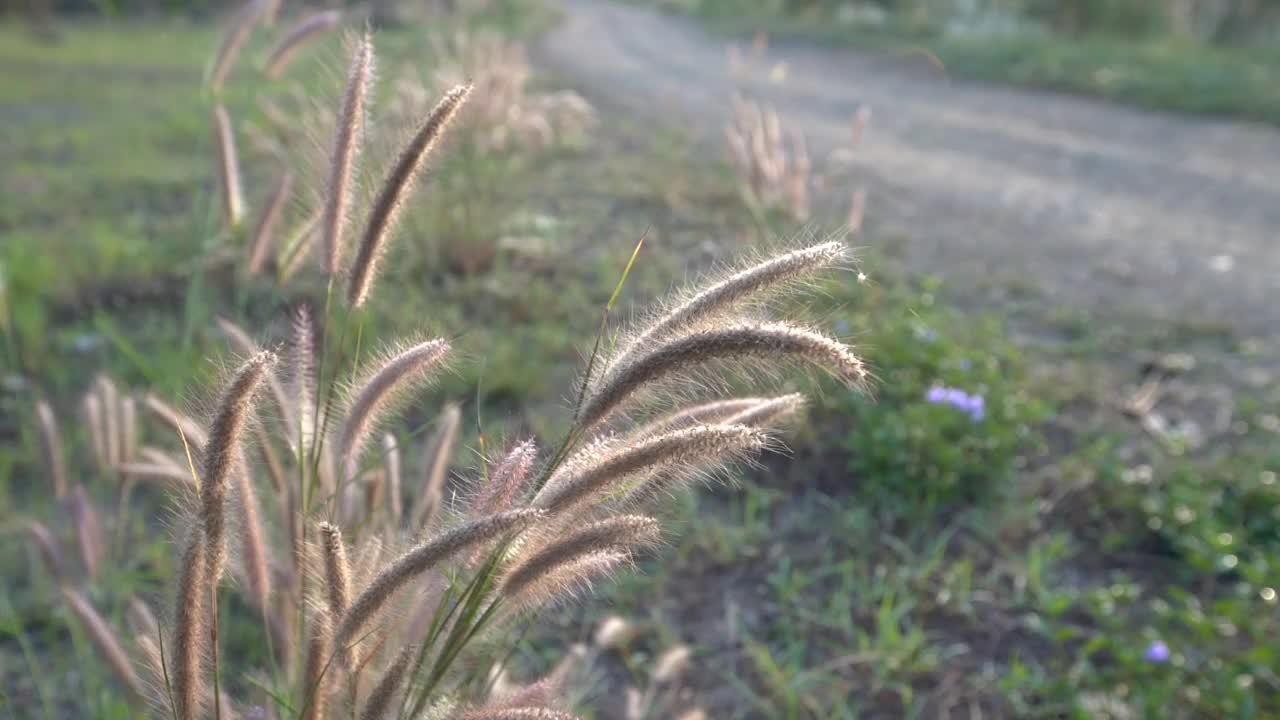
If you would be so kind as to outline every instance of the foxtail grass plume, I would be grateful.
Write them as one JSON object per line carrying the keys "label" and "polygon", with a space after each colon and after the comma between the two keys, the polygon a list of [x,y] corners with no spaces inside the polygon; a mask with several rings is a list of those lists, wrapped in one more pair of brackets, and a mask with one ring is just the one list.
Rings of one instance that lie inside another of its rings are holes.
{"label": "foxtail grass plume", "polygon": [[128,654],[108,624],[97,611],[82,592],[64,586],[61,590],[65,603],[95,648],[135,700],[141,700],[144,696],[144,686]]}
{"label": "foxtail grass plume", "polygon": [[384,465],[386,474],[386,492],[387,496],[386,507],[390,527],[399,529],[403,511],[402,481],[401,472],[401,455],[398,443],[394,434],[386,433],[383,437]]}
{"label": "foxtail grass plume", "polygon": [[120,419],[118,414],[119,406],[118,401],[119,393],[114,383],[104,374],[100,374],[95,381],[95,387],[101,402],[104,433],[104,445],[106,464],[106,468],[113,469],[120,463]]}
{"label": "foxtail grass plume", "polygon": [[277,282],[282,285],[288,281],[312,252],[318,233],[318,228],[323,215],[323,209],[318,209],[301,222],[289,233],[288,238],[283,244],[282,251],[278,259],[277,274]]}
{"label": "foxtail grass plume", "polygon": [[215,133],[215,143],[217,152],[218,170],[225,219],[229,228],[234,229],[238,227],[243,219],[244,209],[240,170],[234,135],[230,119],[224,107],[219,104],[214,109]]}
{"label": "foxtail grass plume", "polygon": [[58,543],[45,525],[35,520],[28,520],[25,524],[25,530],[34,542],[38,550],[46,569],[54,579],[64,582],[67,578],[67,572]]}
{"label": "foxtail grass plume", "polygon": [[338,626],[334,641],[340,647],[349,647],[397,591],[422,573],[480,543],[527,528],[545,515],[540,510],[523,509],[505,512],[468,522],[425,541],[410,549],[376,575],[354,601]]}
{"label": "foxtail grass plume", "polygon": [[417,344],[391,356],[387,361],[356,384],[348,402],[346,415],[339,430],[337,447],[339,460],[343,465],[343,480],[350,482],[357,474],[359,458],[374,428],[380,419],[390,408],[399,392],[427,377],[442,362],[449,350],[449,345],[444,339],[434,339]]}
{"label": "foxtail grass plume", "polygon": [[304,303],[298,306],[293,314],[292,333],[289,348],[292,377],[293,415],[297,426],[288,429],[289,444],[305,456],[307,448],[312,447],[318,410],[315,403],[315,325],[310,307]]}
{"label": "foxtail grass plume", "polygon": [[655,543],[660,535],[659,523],[653,518],[637,515],[619,515],[593,523],[569,535],[538,550],[518,565],[502,580],[499,592],[506,597],[518,597],[527,588],[555,574],[558,569],[578,562],[587,557],[602,553],[630,552],[634,548]]}
{"label": "foxtail grass plume", "polygon": [[[243,357],[252,357],[264,352],[259,344],[242,328],[226,318],[218,317],[215,322],[221,333],[225,336],[236,353]],[[278,374],[273,371],[268,371],[265,378],[273,402],[285,427],[290,428],[295,425],[293,404]]]}
{"label": "foxtail grass plume", "polygon": [[361,720],[380,720],[386,718],[400,689],[410,665],[417,655],[417,647],[411,644],[406,644],[380,678],[370,693],[363,710],[360,715]]}
{"label": "foxtail grass plume", "polygon": [[311,13],[299,19],[273,50],[266,67],[266,74],[273,79],[280,77],[284,70],[300,50],[323,35],[335,29],[341,21],[341,12],[337,10],[324,10]]}
{"label": "foxtail grass plume", "polygon": [[102,403],[96,392],[92,390],[84,396],[82,403],[82,410],[87,428],[89,432],[91,447],[95,461],[99,467],[109,467],[109,462],[107,444],[107,432],[105,426]]}
{"label": "foxtail grass plume", "polygon": [[642,438],[701,424],[723,424],[726,419],[753,408],[761,403],[766,402],[766,398],[753,397],[720,400],[698,404],[655,419],[630,432],[632,438]]}
{"label": "foxtail grass plume", "polygon": [[208,435],[204,428],[195,420],[179,411],[154,394],[147,394],[143,399],[144,408],[172,431],[174,438],[181,437],[195,451],[202,450],[208,439]]}
{"label": "foxtail grass plume", "polygon": [[494,466],[485,483],[471,504],[470,513],[471,517],[478,517],[509,509],[523,491],[537,456],[537,447],[535,442],[531,439],[516,445]]}
{"label": "foxtail grass plume", "polygon": [[322,261],[325,272],[331,276],[336,275],[340,267],[344,229],[347,222],[354,190],[352,186],[364,128],[367,94],[372,81],[374,58],[372,42],[367,33],[358,41],[350,65],[347,84],[344,92],[336,129],[321,226]]}
{"label": "foxtail grass plume", "polygon": [[424,469],[421,488],[414,502],[413,522],[416,529],[427,529],[438,514],[443,502],[443,489],[451,456],[461,419],[461,412],[456,404],[451,403],[446,405],[437,422],[437,426],[424,455]]}
{"label": "foxtail grass plume", "polygon": [[95,510],[82,485],[77,485],[67,496],[66,505],[76,532],[77,545],[86,576],[91,580],[97,577],[105,555],[105,545],[101,523]]}
{"label": "foxtail grass plume", "polygon": [[325,595],[328,605],[328,610],[331,617],[340,618],[344,615],[349,605],[351,592],[351,569],[341,531],[337,526],[323,521],[319,526],[320,543],[323,558]]}
{"label": "foxtail grass plume", "polygon": [[621,482],[642,473],[681,469],[722,461],[723,457],[750,453],[765,448],[768,439],[766,434],[753,428],[737,425],[701,425],[674,431],[618,447],[597,452],[590,448],[578,458],[573,458],[552,476],[534,499],[533,504],[553,515],[561,513],[581,504],[601,502],[611,496]]}
{"label": "foxtail grass plume", "polygon": [[37,401],[36,410],[37,423],[39,431],[45,466],[49,474],[49,482],[55,498],[61,499],[67,492],[67,480],[63,447],[60,430],[54,413],[50,405],[45,400]]}
{"label": "foxtail grass plume", "polygon": [[761,300],[762,295],[808,279],[817,273],[844,262],[848,256],[848,250],[842,242],[829,241],[790,251],[744,268],[694,293],[658,318],[647,327],[628,340],[621,351],[610,361],[609,369],[625,367],[635,354],[649,349],[655,341],[714,317],[744,303]]}
{"label": "foxtail grass plume", "polygon": [[300,720],[322,720],[327,717],[328,699],[328,687],[332,674],[332,622],[322,610],[312,624],[312,635],[309,641],[304,665],[302,685],[303,697],[303,706],[299,716]]}
{"label": "foxtail grass plume", "polygon": [[862,362],[846,345],[814,331],[783,323],[732,323],[694,332],[660,343],[618,365],[614,365],[582,407],[579,419],[580,427],[589,427],[605,419],[639,391],[673,376],[685,374],[715,361],[760,361],[768,365],[789,362],[802,361],[823,369],[851,386],[860,387],[866,384],[868,374]]}
{"label": "foxtail grass plume", "polygon": [[578,720],[577,716],[548,708],[532,707],[507,707],[505,708],[480,708],[469,710],[457,716],[458,720]]}
{"label": "foxtail grass plume", "polygon": [[190,530],[182,556],[177,565],[175,602],[173,614],[174,627],[167,671],[171,678],[171,696],[177,720],[196,720],[204,695],[204,678],[201,669],[202,648],[211,641],[208,631],[208,600],[212,594],[208,579],[207,550],[202,532],[197,526]]}
{"label": "foxtail grass plume", "polygon": [[262,272],[275,238],[275,231],[292,190],[294,179],[292,172],[286,170],[280,177],[260,217],[252,238],[246,271],[251,275],[257,275]]}
{"label": "foxtail grass plume", "polygon": [[241,539],[241,554],[249,592],[256,606],[265,613],[268,609],[271,590],[270,561],[268,555],[268,546],[263,527],[256,493],[247,468],[243,467],[243,460],[240,461],[242,466],[236,474],[238,507],[240,514],[239,528]]}
{"label": "foxtail grass plume", "polygon": [[723,422],[727,424],[738,424],[756,427],[763,427],[772,425],[799,412],[804,406],[806,401],[804,395],[797,393],[792,393],[776,397],[760,399],[753,405],[725,418]]}
{"label": "foxtail grass plume", "polygon": [[230,478],[241,455],[241,436],[253,413],[257,391],[275,363],[275,355],[269,352],[261,352],[247,360],[235,373],[225,387],[218,401],[212,420],[199,474],[200,496],[199,516],[207,551],[207,581],[211,588],[217,586],[225,561],[225,504]]}
{"label": "foxtail grass plume", "polygon": [[210,72],[209,84],[214,93],[219,93],[250,34],[261,18],[269,0],[248,0],[244,6],[237,12],[227,30]]}
{"label": "foxtail grass plume", "polygon": [[443,97],[400,153],[384,180],[370,211],[367,224],[353,264],[348,289],[348,301],[352,307],[359,307],[365,302],[376,275],[377,267],[389,237],[393,233],[403,205],[411,193],[416,179],[437,141],[469,94],[472,86],[464,85],[452,89]]}

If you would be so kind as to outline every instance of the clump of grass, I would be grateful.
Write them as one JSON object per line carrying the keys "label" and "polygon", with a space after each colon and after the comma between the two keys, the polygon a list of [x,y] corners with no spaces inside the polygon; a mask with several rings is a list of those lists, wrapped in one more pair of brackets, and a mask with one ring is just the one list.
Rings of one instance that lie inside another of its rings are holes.
{"label": "clump of grass", "polygon": [[[205,425],[149,395],[144,404],[177,441],[178,457],[156,449],[144,454],[148,466],[188,469],[188,480],[175,484],[180,517],[171,618],[139,642],[142,656],[162,655],[153,685],[164,690],[161,706],[181,720],[226,712],[233,665],[224,651],[223,615],[260,625],[272,644],[271,669],[250,675],[280,711],[304,717],[414,717],[446,705],[465,717],[562,717],[551,697],[517,708],[494,696],[480,679],[503,664],[504,653],[541,609],[622,568],[658,544],[662,525],[644,510],[652,494],[635,490],[708,476],[775,445],[771,424],[801,404],[795,395],[716,398],[718,410],[688,405],[709,390],[699,380],[730,366],[760,378],[802,360],[860,388],[868,375],[850,347],[798,323],[765,318],[769,298],[820,271],[847,263],[844,246],[830,242],[779,253],[704,284],[657,313],[615,352],[594,352],[583,376],[568,430],[544,457],[531,439],[488,462],[477,490],[463,507],[451,508],[441,491],[461,415],[455,405],[444,411],[433,446],[421,458],[425,481],[403,514],[399,445],[377,430],[438,373],[452,346],[442,339],[393,344],[387,352],[367,354],[363,305],[376,284],[377,258],[425,156],[469,92],[465,87],[447,95],[427,115],[374,201],[352,266],[348,292],[335,297],[331,282],[316,326],[305,308],[294,314],[284,363],[232,322],[219,325],[243,359],[228,379]],[[353,184],[374,60],[372,41],[365,35],[355,51],[333,143],[321,228],[324,271],[332,281],[344,251],[346,221],[359,209]],[[119,420],[119,392],[101,383],[90,412],[101,428],[96,446],[109,467],[134,456]],[[220,603],[224,575],[243,580],[227,586],[248,603]],[[259,483],[259,454],[271,483]],[[257,421],[273,405],[277,422]],[[259,513],[259,491],[274,512]]]}

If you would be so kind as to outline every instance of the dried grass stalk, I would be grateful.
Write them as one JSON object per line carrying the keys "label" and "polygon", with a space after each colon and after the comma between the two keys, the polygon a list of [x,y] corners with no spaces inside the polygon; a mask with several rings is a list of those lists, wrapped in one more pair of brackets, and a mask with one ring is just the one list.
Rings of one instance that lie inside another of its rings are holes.
{"label": "dried grass stalk", "polygon": [[435,107],[401,152],[385,179],[370,211],[368,221],[352,269],[348,290],[348,301],[353,308],[364,304],[376,276],[377,267],[388,238],[393,233],[403,205],[411,193],[416,179],[437,141],[467,97],[471,89],[471,85],[463,85],[450,90]]}

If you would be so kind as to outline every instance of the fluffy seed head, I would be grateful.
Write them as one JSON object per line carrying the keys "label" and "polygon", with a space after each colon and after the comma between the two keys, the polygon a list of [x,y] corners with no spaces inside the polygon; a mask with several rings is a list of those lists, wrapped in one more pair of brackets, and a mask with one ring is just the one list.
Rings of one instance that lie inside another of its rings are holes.
{"label": "fluffy seed head", "polygon": [[76,529],[77,545],[86,576],[91,579],[96,578],[105,553],[105,547],[102,528],[96,512],[82,485],[78,485],[67,495],[66,506]]}
{"label": "fluffy seed head", "polygon": [[477,517],[508,509],[520,494],[528,478],[537,455],[537,449],[535,441],[530,439],[515,446],[493,468],[485,485],[472,503],[470,515]]}
{"label": "fluffy seed head", "polygon": [[242,186],[234,135],[228,114],[222,105],[217,105],[214,112],[215,128],[215,141],[218,159],[218,172],[222,194],[224,215],[229,228],[235,228],[239,226],[244,213]]}
{"label": "fluffy seed head", "polygon": [[210,595],[210,583],[208,583],[207,558],[201,531],[197,528],[192,528],[177,568],[177,579],[172,647],[170,654],[173,703],[178,720],[196,720],[204,692],[200,662],[202,645],[208,641],[206,600]]}
{"label": "fluffy seed head", "polygon": [[41,444],[52,490],[55,498],[61,498],[67,493],[67,482],[61,435],[53,410],[47,402],[42,400],[37,402],[36,408],[37,424],[40,432]]}
{"label": "fluffy seed head", "polygon": [[506,708],[478,708],[466,711],[458,716],[459,720],[577,720],[576,716],[547,708],[527,707],[508,707]]}
{"label": "fluffy seed head", "polygon": [[341,263],[343,234],[350,210],[353,178],[360,149],[360,139],[363,132],[366,110],[366,97],[371,81],[374,59],[371,40],[367,34],[358,42],[352,58],[337,125],[321,227],[321,239],[324,255],[323,260],[325,272],[332,275],[337,273]]}
{"label": "fluffy seed head", "polygon": [[337,526],[323,521],[319,526],[319,530],[325,573],[324,582],[330,616],[340,618],[345,614],[350,601],[351,585],[351,569],[341,531]]}
{"label": "fluffy seed head", "polygon": [[279,77],[289,63],[301,49],[324,34],[336,28],[341,20],[341,12],[337,10],[325,10],[311,13],[300,19],[273,50],[266,68],[266,74],[273,79]]}
{"label": "fluffy seed head", "polygon": [[397,590],[436,565],[478,544],[509,533],[522,530],[544,516],[540,510],[524,509],[501,513],[466,523],[426,541],[407,551],[372,579],[368,586],[353,602],[338,627],[334,640],[339,647],[349,647],[363,628],[367,626]]}
{"label": "fluffy seed head", "polygon": [[429,528],[431,522],[440,510],[443,500],[443,489],[452,452],[461,418],[461,413],[457,404],[447,404],[439,418],[436,429],[424,455],[424,469],[421,488],[415,500],[415,508],[413,518],[416,528],[421,529]]}
{"label": "fluffy seed head", "polygon": [[275,237],[274,233],[292,189],[294,177],[291,171],[285,171],[280,177],[263,212],[255,229],[247,263],[247,272],[251,275],[256,275],[262,272]]}
{"label": "fluffy seed head", "polygon": [[726,455],[743,454],[761,449],[767,445],[767,435],[756,429],[739,425],[702,425],[674,431],[612,449],[597,452],[590,447],[584,452],[587,456],[569,462],[554,474],[534,499],[534,505],[556,515],[583,503],[605,500],[620,481],[644,472],[684,469],[719,460]]}
{"label": "fluffy seed head", "polygon": [[436,339],[417,344],[393,356],[357,384],[349,402],[345,418],[340,428],[337,446],[340,461],[344,470],[344,480],[349,481],[354,478],[358,469],[359,456],[378,421],[388,410],[397,391],[424,378],[443,360],[450,346],[444,339]]}
{"label": "fluffy seed head", "polygon": [[364,303],[375,278],[377,266],[389,237],[393,232],[404,203],[411,193],[416,178],[437,141],[467,97],[471,89],[471,85],[462,85],[448,92],[435,107],[401,152],[385,179],[371,209],[368,221],[352,269],[348,290],[348,301],[352,307],[359,307]]}
{"label": "fluffy seed head", "polygon": [[605,419],[639,391],[651,385],[717,361],[762,361],[766,364],[803,361],[824,369],[848,384],[857,387],[865,384],[868,374],[861,360],[845,345],[820,333],[783,323],[740,323],[715,327],[675,337],[631,358],[624,364],[612,368],[582,408],[579,419],[580,427],[589,427]]}
{"label": "fluffy seed head", "polygon": [[819,271],[833,266],[845,260],[848,252],[844,244],[836,240],[817,244],[782,254],[745,268],[692,294],[628,341],[622,350],[610,363],[610,369],[625,366],[635,353],[646,351],[653,341],[717,315],[728,309],[759,298],[764,293],[804,279]]}
{"label": "fluffy seed head", "polygon": [[796,414],[802,409],[806,401],[805,397],[797,392],[772,398],[760,398],[754,405],[728,417],[723,421],[728,424],[739,424],[757,427],[767,426]]}
{"label": "fluffy seed head", "polygon": [[364,720],[381,720],[386,717],[405,677],[406,672],[417,653],[417,647],[411,644],[406,644],[393,662],[385,671],[371,692],[360,717]]}
{"label": "fluffy seed head", "polygon": [[241,454],[240,438],[253,412],[257,391],[275,362],[275,355],[269,352],[261,352],[247,360],[235,373],[225,387],[218,401],[215,413],[210,424],[209,439],[204,452],[199,479],[200,487],[200,521],[209,554],[207,572],[211,585],[217,585],[225,559],[224,517],[225,513],[225,501],[232,472]]}
{"label": "fluffy seed head", "polygon": [[142,698],[144,694],[144,687],[127,653],[110,627],[88,600],[81,592],[64,586],[61,590],[64,601],[91,641],[95,648],[134,698]]}
{"label": "fluffy seed head", "polygon": [[500,593],[507,597],[519,597],[525,589],[555,574],[558,569],[599,553],[627,551],[635,547],[655,543],[660,533],[658,522],[652,518],[638,515],[622,515],[595,522],[561,540],[552,543],[539,550],[515,567],[501,582]]}
{"label": "fluffy seed head", "polygon": [[264,0],[248,0],[243,8],[237,13],[227,31],[210,74],[210,87],[216,93],[220,91],[239,53],[254,27],[261,18],[265,7]]}
{"label": "fluffy seed head", "polygon": [[48,572],[57,580],[64,581],[67,576],[65,566],[59,546],[52,534],[44,524],[34,520],[28,520],[25,527],[28,534],[36,544]]}

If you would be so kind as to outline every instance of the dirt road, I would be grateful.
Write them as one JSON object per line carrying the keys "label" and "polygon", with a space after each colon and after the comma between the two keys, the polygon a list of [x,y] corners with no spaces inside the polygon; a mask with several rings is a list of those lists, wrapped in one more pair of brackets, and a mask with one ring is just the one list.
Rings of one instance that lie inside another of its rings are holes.
{"label": "dirt road", "polygon": [[869,187],[869,238],[893,239],[911,267],[942,274],[952,286],[1038,285],[1047,302],[1085,310],[1226,323],[1247,334],[1280,337],[1280,130],[1237,122],[1143,112],[1089,99],[953,81],[923,63],[877,54],[792,44],[770,47],[763,58],[731,71],[727,47],[736,40],[710,34],[684,19],[606,0],[561,0],[567,19],[541,41],[536,58],[596,101],[659,121],[689,127],[716,150],[734,89],[775,105],[786,123],[804,131],[816,156],[845,144],[854,112],[865,104],[874,115],[854,167]]}

